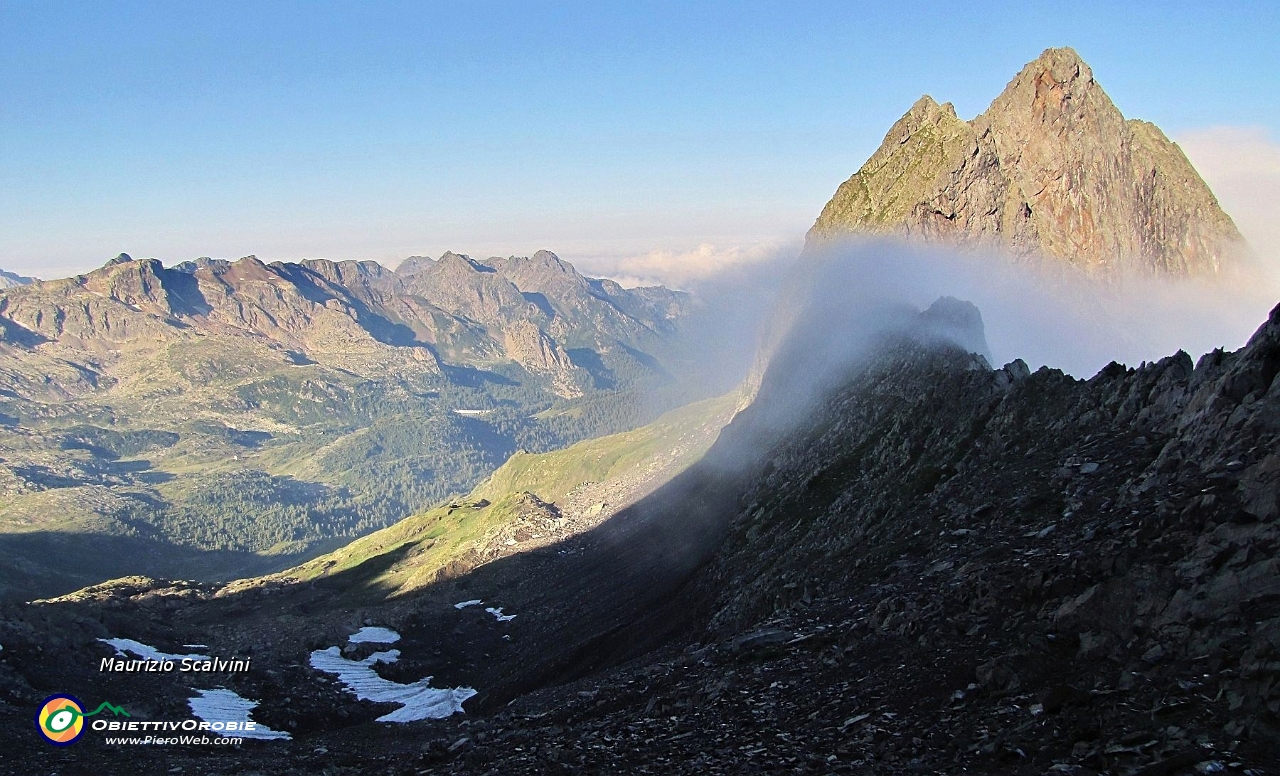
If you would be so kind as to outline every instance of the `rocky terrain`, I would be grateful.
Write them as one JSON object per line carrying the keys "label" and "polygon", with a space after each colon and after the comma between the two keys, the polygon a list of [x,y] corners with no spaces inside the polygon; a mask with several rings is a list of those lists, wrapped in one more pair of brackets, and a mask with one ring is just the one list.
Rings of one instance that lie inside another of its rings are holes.
{"label": "rocky terrain", "polygon": [[[918,103],[821,215],[800,269],[742,394],[686,408],[642,429],[544,454],[518,454],[471,492],[281,572],[228,583],[128,577],[29,604],[0,603],[0,736],[14,772],[346,774],[656,773],[1111,774],[1280,774],[1280,306],[1241,350],[1107,367],[1087,381],[1015,361],[993,369],[979,309],[948,297],[922,309],[833,282],[817,269],[841,256],[820,249],[851,231],[998,248],[1102,276],[1130,272],[1178,277],[1224,274],[1239,235],[1179,151],[1151,126],[1123,119],[1073,51],[1055,48],[1028,66],[983,116],[966,123],[928,98]],[[536,422],[592,418],[591,394],[630,374],[619,353],[657,372],[625,342],[648,335],[633,326],[672,306],[664,291],[619,292],[543,254],[523,260],[412,259],[393,274],[360,264],[268,265],[203,261],[175,270],[193,278],[268,273],[342,291],[295,326],[257,301],[242,309],[265,353],[295,353],[288,368],[374,369],[379,350],[305,347],[314,324],[433,355],[414,368],[431,374],[449,419],[502,430],[515,376],[553,396]],[[43,698],[58,691],[125,706],[136,720],[187,719],[193,694],[218,687],[253,701],[253,719],[288,737],[227,746],[111,747],[97,733],[61,750],[39,742],[30,719]],[[118,431],[59,429],[62,450],[106,450],[114,467],[73,459],[103,490],[183,441],[123,424]],[[220,657],[253,656],[252,672],[215,675],[115,675],[97,667],[123,638],[174,654],[196,646]],[[62,315],[182,339],[160,305],[182,305],[149,281],[110,283],[108,271],[90,285],[124,305],[97,319],[91,293]],[[314,455],[274,451],[298,473],[338,467],[332,448],[380,449],[417,418],[409,389],[365,418]],[[381,720],[426,686],[460,699],[462,712],[402,723]],[[345,405],[313,380],[276,405],[277,423],[298,423],[301,395],[327,413]],[[9,342],[35,354],[61,323],[28,307]],[[368,669],[364,683],[403,685],[362,701],[323,667],[344,658]],[[99,372],[70,367],[42,391],[74,393]],[[243,426],[225,423],[221,444],[255,449]],[[395,629],[385,644],[354,638],[367,629]]]}
{"label": "rocky terrain", "polygon": [[[264,772],[557,772],[619,766],[635,772],[1132,773],[1269,773],[1280,757],[1274,665],[1280,610],[1272,607],[1280,498],[1275,470],[1280,309],[1239,353],[1211,353],[1195,363],[1184,353],[1135,369],[1114,365],[1087,382],[1015,362],[1000,369],[936,336],[948,328],[972,342],[975,317],[957,302],[927,312],[911,330],[883,333],[789,430],[778,431],[769,404],[791,400],[768,374],[755,403],[737,416],[702,462],[592,532],[533,552],[507,557],[386,603],[353,599],[341,574],[324,583],[276,583],[229,590],[128,581],[5,616],[6,729],[19,730],[37,696],[69,685],[130,700],[151,715],[181,708],[181,687],[102,685],[91,668],[93,636],[124,635],[168,647],[192,638],[232,654],[252,649],[263,670],[229,685],[264,703],[255,718],[295,733],[291,742],[248,742],[241,751],[170,750],[163,766],[228,774],[249,766]],[[376,706],[338,695],[305,662],[305,653],[364,623],[399,628],[407,660],[391,676],[431,675],[480,690],[461,716],[394,727],[372,722]],[[69,768],[113,763],[126,754],[88,741],[54,755]],[[473,598],[518,616],[510,622],[452,604]]]}
{"label": "rocky terrain", "polygon": [[874,155],[835,192],[807,236],[807,246],[815,248],[857,233],[884,233],[1008,252],[1025,258],[1048,257],[1096,275],[1135,274],[1190,276],[1217,275],[1229,269],[1242,247],[1240,233],[1180,149],[1153,124],[1123,117],[1078,55],[1070,48],[1048,49],[1015,77],[984,113],[970,121],[961,120],[950,103],[940,105],[926,94],[893,126]]}

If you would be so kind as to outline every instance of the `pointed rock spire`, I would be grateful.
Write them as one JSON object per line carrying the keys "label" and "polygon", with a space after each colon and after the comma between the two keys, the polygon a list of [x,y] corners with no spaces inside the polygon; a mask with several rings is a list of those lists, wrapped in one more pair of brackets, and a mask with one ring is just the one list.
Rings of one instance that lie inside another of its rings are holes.
{"label": "pointed rock spire", "polygon": [[1150,123],[1127,121],[1095,79],[1091,68],[1071,48],[1050,48],[1025,66],[982,115],[966,123],[950,108],[925,95],[893,126],[877,152],[836,192],[809,233],[806,244],[815,248],[854,233],[895,233],[926,240],[1001,249],[1016,256],[1061,261],[1100,276],[1132,271],[1143,274],[1212,275],[1221,272],[1244,247],[1239,232],[1177,146]]}

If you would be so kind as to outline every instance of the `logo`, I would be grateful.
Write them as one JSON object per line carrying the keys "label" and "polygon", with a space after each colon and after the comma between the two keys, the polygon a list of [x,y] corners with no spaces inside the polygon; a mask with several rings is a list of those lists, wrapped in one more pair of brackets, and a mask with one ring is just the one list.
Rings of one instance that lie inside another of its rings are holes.
{"label": "logo", "polygon": [[94,711],[85,713],[80,701],[73,696],[60,694],[45,699],[35,717],[36,724],[42,735],[51,743],[57,746],[67,746],[79,739],[85,728],[84,718],[98,714],[105,709],[110,711],[117,716],[130,716],[123,708],[104,702]]}

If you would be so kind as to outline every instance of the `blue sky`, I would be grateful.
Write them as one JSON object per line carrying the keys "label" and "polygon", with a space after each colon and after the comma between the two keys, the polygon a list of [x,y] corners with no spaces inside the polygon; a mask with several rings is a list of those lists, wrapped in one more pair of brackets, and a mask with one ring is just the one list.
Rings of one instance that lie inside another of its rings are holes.
{"label": "blue sky", "polygon": [[983,110],[1021,66],[1049,45],[1075,46],[1125,115],[1156,121],[1172,136],[1210,144],[1201,154],[1240,162],[1230,143],[1242,137],[1271,154],[1279,137],[1280,4],[1215,2],[914,4],[906,11],[887,3],[163,3],[1,2],[0,13],[0,268],[47,277],[87,270],[121,251],[175,262],[199,256],[373,258],[387,263],[451,249],[483,256],[551,249],[590,268],[631,267],[636,259],[728,265],[796,242],[836,187],[873,152],[888,128],[922,92],[951,102],[966,119]]}

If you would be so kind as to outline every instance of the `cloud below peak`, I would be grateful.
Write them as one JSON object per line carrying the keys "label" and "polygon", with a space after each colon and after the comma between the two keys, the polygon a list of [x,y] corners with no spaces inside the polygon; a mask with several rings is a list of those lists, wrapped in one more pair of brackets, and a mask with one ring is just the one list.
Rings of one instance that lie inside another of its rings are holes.
{"label": "cloud below peak", "polygon": [[799,255],[800,240],[775,240],[725,245],[706,242],[684,249],[661,248],[612,260],[603,260],[592,266],[592,270],[609,276],[625,286],[663,285],[674,288],[686,289],[713,280],[721,279],[734,272],[757,267]]}
{"label": "cloud below peak", "polygon": [[1265,127],[1257,126],[1215,126],[1180,134],[1176,140],[1213,191],[1224,209],[1231,216],[1246,239],[1271,273],[1280,277],[1280,145]]}

